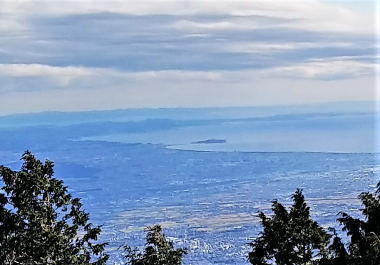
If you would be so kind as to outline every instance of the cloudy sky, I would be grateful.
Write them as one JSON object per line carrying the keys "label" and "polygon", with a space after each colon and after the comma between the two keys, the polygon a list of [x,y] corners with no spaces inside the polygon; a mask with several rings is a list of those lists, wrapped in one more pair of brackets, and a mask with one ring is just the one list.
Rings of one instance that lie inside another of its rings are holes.
{"label": "cloudy sky", "polygon": [[147,107],[247,106],[316,103],[320,102],[376,100],[376,79],[379,43],[376,39],[376,15],[380,11],[374,0],[177,0],[8,0],[0,0],[0,115],[22,112],[31,112],[49,110],[78,110]]}

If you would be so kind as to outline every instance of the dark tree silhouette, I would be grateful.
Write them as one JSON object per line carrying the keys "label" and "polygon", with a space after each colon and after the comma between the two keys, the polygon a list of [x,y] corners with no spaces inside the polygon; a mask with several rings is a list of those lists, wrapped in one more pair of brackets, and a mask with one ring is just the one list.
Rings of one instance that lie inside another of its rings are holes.
{"label": "dark tree silhouette", "polygon": [[331,264],[373,265],[380,265],[380,183],[379,181],[378,188],[375,194],[367,192],[360,194],[359,198],[364,206],[361,210],[364,216],[364,220],[353,217],[346,213],[341,213],[341,217],[337,220],[343,225],[343,229],[351,239],[348,246],[348,255],[343,256],[345,260],[340,263],[336,262]]}
{"label": "dark tree silhouette", "polygon": [[108,256],[104,251],[105,244],[97,244],[96,241],[101,231],[101,227],[94,227],[89,221],[89,215],[81,209],[82,205],[79,199],[71,196],[61,180],[54,178],[53,162],[49,161],[43,163],[34,157],[28,150],[22,157],[24,162],[20,171],[14,171],[7,167],[0,166],[0,218],[0,264],[9,265],[25,264],[42,265],[101,265],[106,264]]}
{"label": "dark tree silhouette", "polygon": [[275,200],[272,205],[273,216],[268,217],[263,213],[259,214],[264,229],[260,236],[251,243],[253,250],[249,254],[249,259],[252,264],[257,265],[268,265],[274,262],[278,265],[308,264],[323,265],[380,265],[380,181],[377,190],[374,194],[367,192],[360,194],[359,197],[364,207],[361,211],[365,217],[363,219],[355,218],[346,213],[340,213],[341,217],[338,220],[347,234],[349,241],[346,249],[346,247],[334,229],[330,228],[331,235],[327,234],[317,223],[310,218],[309,208],[306,204],[301,191],[297,190],[293,197],[294,202],[289,212],[285,209],[286,208]]}
{"label": "dark tree silhouette", "polygon": [[176,249],[171,241],[167,239],[165,235],[162,231],[161,226],[157,225],[147,228],[146,244],[145,249],[141,252],[136,248],[132,248],[128,246],[123,247],[127,253],[125,256],[127,260],[127,264],[134,265],[181,265],[183,257],[187,253],[186,249],[182,248]]}
{"label": "dark tree silhouette", "polygon": [[273,216],[267,216],[262,211],[259,215],[263,229],[259,236],[250,244],[253,249],[249,254],[249,261],[255,265],[266,265],[275,263],[278,265],[301,265],[310,264],[317,259],[321,259],[327,256],[327,246],[329,242],[330,236],[318,223],[312,220],[310,216],[310,210],[306,203],[301,190],[297,190],[293,196],[293,204],[289,212],[283,205],[276,201],[273,201],[272,206]]}

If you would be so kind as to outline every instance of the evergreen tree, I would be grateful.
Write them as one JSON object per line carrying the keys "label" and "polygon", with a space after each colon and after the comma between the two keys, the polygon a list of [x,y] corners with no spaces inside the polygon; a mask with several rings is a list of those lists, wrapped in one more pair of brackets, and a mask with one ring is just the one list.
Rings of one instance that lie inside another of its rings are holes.
{"label": "evergreen tree", "polygon": [[28,150],[22,157],[24,161],[20,171],[14,171],[4,166],[0,166],[0,215],[0,264],[9,265],[23,264],[28,265],[101,265],[106,264],[108,257],[104,252],[105,243],[97,245],[96,241],[101,231],[100,227],[94,227],[89,221],[89,215],[82,210],[82,205],[79,199],[71,196],[61,180],[54,178],[53,162],[49,161],[43,163],[34,157]]}
{"label": "evergreen tree", "polygon": [[317,260],[327,257],[327,246],[329,242],[330,236],[318,223],[312,220],[310,216],[310,210],[306,203],[301,190],[297,190],[292,197],[293,204],[289,212],[283,205],[276,201],[273,201],[272,206],[273,216],[267,216],[262,211],[259,215],[264,229],[256,239],[250,244],[253,249],[249,254],[249,260],[251,264],[258,265],[266,265],[275,263],[278,265],[300,265],[311,264]]}
{"label": "evergreen tree", "polygon": [[329,231],[333,233],[333,237],[331,243],[328,248],[328,252],[329,252],[327,257],[321,259],[318,263],[318,265],[349,265],[347,264],[348,256],[348,252],[347,252],[343,243],[341,239],[336,232],[337,231],[333,228],[329,228]]}
{"label": "evergreen tree", "polygon": [[[364,208],[361,210],[364,216],[364,220],[353,217],[346,213],[341,213],[341,217],[337,220],[343,225],[343,229],[351,239],[348,246],[348,254],[345,258],[344,264],[361,265],[380,265],[380,181],[379,183],[377,192],[374,194],[367,192],[360,194],[359,198],[362,202]],[[335,265],[339,263],[331,263]]]}
{"label": "evergreen tree", "polygon": [[167,239],[165,235],[162,231],[161,226],[155,225],[147,228],[146,244],[145,248],[143,252],[139,252],[138,249],[125,246],[124,249],[128,252],[125,256],[128,260],[127,264],[134,265],[181,265],[183,257],[187,253],[186,249],[181,248],[177,249],[174,246],[173,242]]}

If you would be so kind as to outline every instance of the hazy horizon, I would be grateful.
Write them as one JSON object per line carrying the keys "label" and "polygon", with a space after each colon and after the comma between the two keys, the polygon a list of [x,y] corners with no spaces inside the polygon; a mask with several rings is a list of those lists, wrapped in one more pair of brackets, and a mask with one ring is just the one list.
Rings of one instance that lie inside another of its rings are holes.
{"label": "hazy horizon", "polygon": [[[278,109],[282,108],[311,110],[316,113],[318,107],[325,106],[333,107],[338,111],[349,111],[349,108],[353,109],[354,111],[363,110],[376,113],[380,111],[380,101],[326,101],[328,102],[323,102],[307,104],[308,103],[288,104],[262,105],[236,105],[214,106],[210,105],[200,106],[176,106],[139,107],[111,108],[101,109],[97,108],[91,109],[75,109],[69,110],[49,109],[36,111],[18,112],[4,113],[0,113],[0,117],[9,117],[23,115],[34,115],[50,113],[79,113],[102,112],[112,112],[134,110],[143,110],[188,109],[247,109],[251,108],[262,109]],[[327,110],[321,109],[322,113]]]}

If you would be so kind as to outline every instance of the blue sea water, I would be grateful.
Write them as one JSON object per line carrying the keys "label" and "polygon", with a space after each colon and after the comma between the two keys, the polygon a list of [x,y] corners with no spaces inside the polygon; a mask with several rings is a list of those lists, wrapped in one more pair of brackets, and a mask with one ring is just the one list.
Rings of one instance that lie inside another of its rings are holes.
{"label": "blue sea water", "polygon": [[351,114],[321,114],[279,115],[262,118],[231,119],[211,120],[207,123],[170,128],[163,130],[129,133],[122,133],[85,137],[81,140],[93,140],[126,143],[142,143],[161,144],[173,149],[201,151],[272,152],[303,152],[374,153],[376,148],[374,115],[370,113],[355,113]]}
{"label": "blue sea water", "polygon": [[[376,134],[378,115],[363,108],[344,108],[337,106],[265,109],[249,108],[132,110],[85,113],[46,113],[0,117],[0,162],[17,170],[21,163],[19,159],[24,150],[29,149],[42,159],[46,158],[55,161],[57,177],[63,179],[73,194],[82,198],[85,206],[95,224],[103,224],[103,240],[109,242],[109,252],[117,253],[122,243],[141,247],[144,243],[144,227],[158,223],[163,225],[168,236],[179,246],[186,246],[190,252],[185,259],[185,264],[247,264],[248,243],[259,233],[260,227],[257,216],[258,211],[270,212],[271,201],[276,198],[287,205],[291,204],[291,195],[297,187],[303,189],[313,215],[321,224],[339,228],[336,222],[338,212],[345,211],[360,217],[360,203],[356,196],[363,191],[373,190],[380,179],[380,167]],[[119,262],[122,257],[114,254],[110,264]]]}

